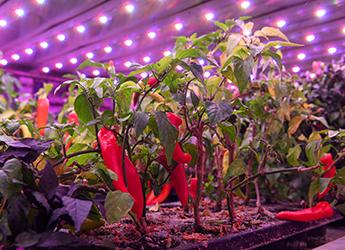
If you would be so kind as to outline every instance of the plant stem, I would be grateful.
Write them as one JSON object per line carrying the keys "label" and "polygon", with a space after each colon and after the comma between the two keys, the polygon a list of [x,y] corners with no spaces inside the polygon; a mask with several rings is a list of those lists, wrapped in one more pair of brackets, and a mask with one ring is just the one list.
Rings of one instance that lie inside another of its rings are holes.
{"label": "plant stem", "polygon": [[98,149],[90,149],[88,150],[81,151],[73,153],[72,153],[68,155],[66,155],[66,157],[61,158],[61,159],[52,165],[52,167],[55,167],[64,162],[66,159],[73,158],[73,157],[85,154],[94,153],[98,153],[101,151]]}
{"label": "plant stem", "polygon": [[128,135],[128,134],[130,127],[131,126],[127,126],[127,127],[124,133],[123,137],[122,146],[122,150],[121,161],[122,169],[124,180],[124,182],[127,189],[128,185],[126,174],[125,157],[125,148]]}
{"label": "plant stem", "polygon": [[222,197],[224,186],[222,175],[223,165],[223,157],[224,155],[221,148],[220,147],[216,147],[215,151],[215,155],[214,160],[216,167],[217,188],[217,192],[216,211],[221,211],[222,207]]}
{"label": "plant stem", "polygon": [[194,204],[194,227],[196,231],[201,227],[200,213],[199,209],[202,192],[202,186],[204,174],[205,164],[205,154],[203,144],[203,136],[202,138],[203,132],[203,126],[201,123],[201,126],[197,127],[195,133],[196,131],[195,135],[197,139],[198,161],[196,166],[197,184],[197,192]]}

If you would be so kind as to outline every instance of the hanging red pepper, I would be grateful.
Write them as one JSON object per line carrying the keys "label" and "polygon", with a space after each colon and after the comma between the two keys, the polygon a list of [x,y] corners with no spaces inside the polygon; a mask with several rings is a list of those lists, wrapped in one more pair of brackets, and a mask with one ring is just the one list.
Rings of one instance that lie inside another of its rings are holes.
{"label": "hanging red pepper", "polygon": [[310,208],[304,209],[297,211],[283,211],[279,212],[276,216],[277,219],[294,221],[305,222],[313,221],[322,219],[332,217],[334,213],[333,209],[329,203],[325,201],[323,201],[318,203],[317,202],[316,206]]}
{"label": "hanging red pepper", "polygon": [[[333,178],[336,174],[336,166],[332,166],[330,169],[330,167],[333,163],[333,158],[331,154],[330,153],[326,153],[328,154],[324,154],[320,159],[320,162],[324,165],[323,167],[323,171],[327,171],[323,176],[323,178]],[[330,183],[325,190],[319,193],[318,194],[318,199],[321,199],[326,196],[331,189],[332,184]]]}
{"label": "hanging red pepper", "polygon": [[182,123],[182,119],[177,115],[171,112],[167,112],[166,115],[168,119],[173,126],[175,126],[176,129],[179,129],[179,127]]}
{"label": "hanging red pepper", "polygon": [[195,200],[195,199],[197,195],[197,178],[192,178],[190,181],[189,193],[192,199]]}
{"label": "hanging red pepper", "polygon": [[168,197],[172,188],[172,185],[169,183],[165,183],[162,187],[162,189],[160,193],[157,197],[154,195],[154,191],[152,189],[149,193],[146,200],[146,205],[150,206],[151,205],[160,204],[165,201]]}
{"label": "hanging red pepper", "polygon": [[179,199],[183,207],[184,207],[187,205],[188,201],[188,184],[186,176],[185,171],[183,164],[178,164],[174,169],[171,174],[170,179],[171,183],[174,188]]}
{"label": "hanging red pepper", "polygon": [[[70,112],[67,117],[68,123],[75,124],[75,125],[79,125],[79,121],[78,116],[75,112]],[[72,138],[70,136],[67,131],[64,136],[64,143],[66,144],[65,147],[66,151],[68,151],[68,150],[72,144],[73,142]],[[66,143],[67,141],[67,145]]]}
{"label": "hanging red pepper", "polygon": [[36,127],[39,128],[43,128],[39,130],[40,134],[40,135],[44,136],[45,132],[45,129],[42,127],[45,127],[47,124],[48,119],[49,109],[50,104],[48,98],[47,99],[46,95],[43,95],[38,98],[37,105],[36,123]]}
{"label": "hanging red pepper", "polygon": [[[134,204],[132,210],[137,216],[138,221],[141,218],[144,205],[144,202],[142,188],[140,177],[138,173],[130,159],[125,154],[125,165],[126,175],[125,177],[122,169],[122,147],[117,144],[116,138],[113,132],[105,128],[103,128],[99,131],[98,136],[100,143],[101,151],[104,162],[107,168],[108,168],[116,173],[118,177],[117,181],[113,181],[114,188],[123,192],[129,192],[134,200]],[[125,178],[127,182],[127,188],[125,182]]]}
{"label": "hanging red pepper", "polygon": [[158,87],[159,84],[157,79],[154,77],[150,77],[148,80],[147,84],[152,88],[153,87]]}

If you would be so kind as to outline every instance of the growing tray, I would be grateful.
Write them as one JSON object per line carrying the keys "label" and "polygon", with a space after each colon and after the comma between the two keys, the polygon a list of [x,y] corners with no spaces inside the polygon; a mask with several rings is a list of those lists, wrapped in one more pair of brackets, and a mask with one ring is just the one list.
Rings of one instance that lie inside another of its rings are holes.
{"label": "growing tray", "polygon": [[[189,244],[175,248],[175,250],[189,250],[210,249],[214,250],[235,249],[301,249],[309,247],[315,247],[323,243],[322,241],[327,225],[337,222],[343,219],[342,215],[340,213],[336,212],[332,218],[311,222],[281,222],[271,226],[267,226],[260,229],[230,235],[214,239],[207,242],[191,244]],[[313,242],[307,242],[311,240]]]}

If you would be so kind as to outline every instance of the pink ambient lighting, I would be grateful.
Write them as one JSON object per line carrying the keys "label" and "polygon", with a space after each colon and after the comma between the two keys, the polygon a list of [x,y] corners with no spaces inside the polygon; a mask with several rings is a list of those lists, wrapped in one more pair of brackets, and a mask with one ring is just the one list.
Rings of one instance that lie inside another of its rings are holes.
{"label": "pink ambient lighting", "polygon": [[336,53],[337,49],[334,47],[330,47],[329,49],[328,47],[328,52],[329,54],[333,54]]}
{"label": "pink ambient lighting", "polygon": [[43,67],[42,70],[42,72],[47,73],[49,73],[50,69],[49,67]]}
{"label": "pink ambient lighting", "polygon": [[15,10],[14,13],[19,17],[25,16],[24,15],[25,13],[23,9],[19,8]]}
{"label": "pink ambient lighting", "polygon": [[110,53],[112,50],[112,48],[110,46],[106,46],[105,48],[104,46],[104,50],[106,53]]}
{"label": "pink ambient lighting", "polygon": [[284,20],[278,20],[276,23],[276,25],[280,28],[284,27],[286,25],[286,21]]}
{"label": "pink ambient lighting", "polygon": [[306,36],[306,41],[311,42],[314,40],[315,40],[315,36],[312,34]]}
{"label": "pink ambient lighting", "polygon": [[20,58],[21,57],[17,54],[12,54],[11,57],[14,61],[18,61]]}
{"label": "pink ambient lighting", "polygon": [[80,25],[76,27],[76,30],[80,33],[81,33],[85,32],[86,28],[84,27],[86,26]]}
{"label": "pink ambient lighting", "polygon": [[25,53],[29,55],[33,54],[33,49],[30,48],[26,48],[25,51]]}
{"label": "pink ambient lighting", "polygon": [[94,76],[96,76],[100,75],[100,71],[96,69],[97,70],[93,70],[93,72],[92,72]]}
{"label": "pink ambient lighting", "polygon": [[7,25],[7,21],[4,19],[0,19],[0,27],[6,27]]}
{"label": "pink ambient lighting", "polygon": [[214,14],[210,12],[208,13],[206,13],[205,16],[206,20],[208,20],[209,21],[214,19]]}
{"label": "pink ambient lighting", "polygon": [[71,58],[70,61],[70,63],[75,64],[78,62],[77,58]]}
{"label": "pink ambient lighting", "polygon": [[156,33],[151,31],[152,32],[148,32],[147,35],[150,39],[154,39],[156,37]]}
{"label": "pink ambient lighting", "polygon": [[45,41],[44,41],[40,43],[40,47],[44,49],[48,48],[48,43]]}
{"label": "pink ambient lighting", "polygon": [[1,59],[0,62],[1,65],[6,66],[8,63],[9,62],[5,59]]}
{"label": "pink ambient lighting", "polygon": [[103,15],[104,16],[100,16],[98,19],[100,23],[104,24],[108,22],[108,17]]}
{"label": "pink ambient lighting", "polygon": [[60,62],[59,62],[55,64],[55,66],[57,69],[61,69],[63,66],[64,65]]}
{"label": "pink ambient lighting", "polygon": [[183,24],[181,23],[176,23],[174,26],[177,31],[179,31],[183,28]]}
{"label": "pink ambient lighting", "polygon": [[300,67],[296,66],[292,68],[292,70],[294,73],[298,73],[300,71]]}
{"label": "pink ambient lighting", "polygon": [[297,56],[298,59],[301,60],[305,59],[306,55],[307,54],[301,53],[300,52]]}
{"label": "pink ambient lighting", "polygon": [[129,47],[133,44],[133,41],[129,39],[128,39],[124,41],[124,44]]}
{"label": "pink ambient lighting", "polygon": [[56,38],[61,42],[65,40],[66,36],[63,34],[58,34]]}

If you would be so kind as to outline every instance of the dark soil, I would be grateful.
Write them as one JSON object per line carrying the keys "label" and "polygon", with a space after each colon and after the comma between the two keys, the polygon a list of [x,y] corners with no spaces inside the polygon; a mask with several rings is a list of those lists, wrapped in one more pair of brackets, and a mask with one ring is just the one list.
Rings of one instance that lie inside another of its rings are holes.
{"label": "dark soil", "polygon": [[[241,232],[249,231],[279,223],[279,221],[262,213],[257,213],[258,209],[255,206],[239,204],[236,205],[236,220],[230,223],[227,210],[223,210],[218,212],[214,212],[215,202],[208,200],[203,200],[201,211],[203,226],[203,230],[199,232],[194,232],[192,208],[188,212],[184,211],[180,205],[176,206],[161,206],[156,212],[152,208],[147,213],[147,226],[145,234],[141,234],[136,228],[134,223],[129,219],[123,219],[120,223],[109,224],[90,232],[83,234],[81,237],[100,245],[106,244],[111,245],[117,249],[165,249],[185,245],[189,243],[202,242],[206,244],[208,240],[230,234]],[[269,210],[273,212],[281,209],[286,206],[274,205],[276,206],[264,206]],[[225,202],[222,207],[225,209]]]}

